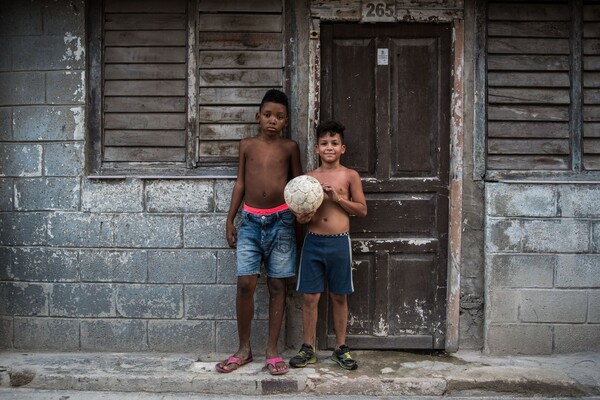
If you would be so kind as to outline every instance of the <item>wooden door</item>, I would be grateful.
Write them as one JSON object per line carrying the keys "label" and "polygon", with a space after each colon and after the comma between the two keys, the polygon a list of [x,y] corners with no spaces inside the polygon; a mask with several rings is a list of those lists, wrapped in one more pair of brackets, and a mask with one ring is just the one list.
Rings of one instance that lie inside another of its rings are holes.
{"label": "wooden door", "polygon": [[[448,240],[448,222],[451,50],[451,27],[446,24],[377,24],[323,23],[321,31],[322,58],[321,83],[321,120],[335,119],[345,125],[347,150],[342,161],[344,165],[358,170],[361,175],[368,206],[368,217],[351,219],[355,293],[349,297],[348,344],[351,348],[405,348],[436,349],[444,347]],[[319,347],[334,347],[335,339],[327,296],[322,296],[318,337]]]}

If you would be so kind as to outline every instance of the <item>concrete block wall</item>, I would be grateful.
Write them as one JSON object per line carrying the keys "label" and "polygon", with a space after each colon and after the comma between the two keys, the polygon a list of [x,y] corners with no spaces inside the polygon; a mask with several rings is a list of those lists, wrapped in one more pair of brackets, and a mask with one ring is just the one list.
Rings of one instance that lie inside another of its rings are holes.
{"label": "concrete block wall", "polygon": [[[136,179],[114,180],[90,180],[84,175],[86,126],[85,113],[85,0],[37,0],[15,1],[0,0],[0,190],[0,348],[57,350],[116,351],[230,352],[237,349],[234,253],[224,240],[226,216],[233,180],[152,180]],[[265,348],[267,325],[267,292],[262,278],[257,294],[253,339],[255,353]]]}
{"label": "concrete block wall", "polygon": [[496,354],[544,354],[600,350],[600,202],[600,184],[532,184],[488,183],[486,187],[486,225],[485,229],[486,275],[486,298],[485,345],[486,351]]}

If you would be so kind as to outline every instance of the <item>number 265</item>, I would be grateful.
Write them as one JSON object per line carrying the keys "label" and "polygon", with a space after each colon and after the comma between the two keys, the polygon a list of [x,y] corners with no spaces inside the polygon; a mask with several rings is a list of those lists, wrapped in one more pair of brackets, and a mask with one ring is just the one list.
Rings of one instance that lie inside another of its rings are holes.
{"label": "number 265", "polygon": [[373,3],[371,2],[366,4],[367,12],[367,17],[390,17],[394,15],[394,4],[386,4],[382,2]]}

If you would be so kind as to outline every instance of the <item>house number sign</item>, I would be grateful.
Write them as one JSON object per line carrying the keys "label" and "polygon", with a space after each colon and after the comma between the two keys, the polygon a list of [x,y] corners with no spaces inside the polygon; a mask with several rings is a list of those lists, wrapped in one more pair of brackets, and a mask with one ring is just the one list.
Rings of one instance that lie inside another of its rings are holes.
{"label": "house number sign", "polygon": [[362,13],[361,22],[392,22],[396,21],[396,11],[395,0],[390,0],[386,1],[382,0],[383,1],[362,1]]}

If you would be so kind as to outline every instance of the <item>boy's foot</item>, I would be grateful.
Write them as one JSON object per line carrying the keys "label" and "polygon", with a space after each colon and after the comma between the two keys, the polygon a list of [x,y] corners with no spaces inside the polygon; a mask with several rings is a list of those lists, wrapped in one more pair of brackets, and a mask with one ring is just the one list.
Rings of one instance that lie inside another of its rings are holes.
{"label": "boy's foot", "polygon": [[266,365],[271,375],[277,375],[286,374],[289,370],[283,359],[279,357],[276,357],[272,358],[266,359]]}
{"label": "boy's foot", "polygon": [[289,363],[291,367],[297,368],[301,368],[305,367],[309,364],[316,363],[317,359],[315,355],[315,349],[311,345],[304,343],[301,347],[300,351],[291,359]]}
{"label": "boy's foot", "polygon": [[216,364],[215,367],[218,372],[224,373],[228,373],[233,371],[244,365],[253,361],[251,353],[246,359],[240,359],[234,355],[230,356],[227,360]]}
{"label": "boy's foot", "polygon": [[335,349],[330,359],[335,362],[341,367],[348,370],[354,370],[358,368],[358,365],[355,360],[353,360],[350,354],[350,351],[347,345],[343,344],[337,349]]}

